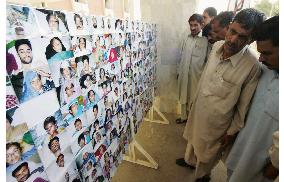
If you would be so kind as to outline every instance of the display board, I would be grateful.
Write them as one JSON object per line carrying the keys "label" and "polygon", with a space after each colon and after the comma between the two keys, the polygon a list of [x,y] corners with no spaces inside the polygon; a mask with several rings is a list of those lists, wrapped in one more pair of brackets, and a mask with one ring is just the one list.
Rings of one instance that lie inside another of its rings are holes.
{"label": "display board", "polygon": [[42,9],[12,5],[7,5],[6,38],[6,150],[6,169],[7,181],[74,181],[110,181],[123,157],[133,136],[130,127],[131,122],[136,134],[143,119],[153,102],[153,90],[156,84],[157,36],[157,25],[138,21],[125,20],[108,17],[87,15],[71,12]]}

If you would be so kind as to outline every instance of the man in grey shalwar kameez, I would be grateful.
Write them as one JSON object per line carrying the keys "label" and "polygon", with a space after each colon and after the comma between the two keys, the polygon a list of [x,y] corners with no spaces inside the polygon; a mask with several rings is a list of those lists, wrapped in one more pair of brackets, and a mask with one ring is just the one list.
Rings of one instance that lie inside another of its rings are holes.
{"label": "man in grey shalwar kameez", "polygon": [[179,99],[181,106],[181,118],[177,119],[177,124],[181,123],[186,122],[188,115],[189,106],[192,99],[195,93],[196,87],[204,67],[207,53],[208,42],[206,38],[201,36],[201,29],[203,22],[203,16],[198,14],[194,14],[189,18],[188,22],[190,26],[191,33],[187,36],[182,46],[181,56],[181,60],[178,71],[179,76],[178,79],[178,93]]}
{"label": "man in grey shalwar kameez", "polygon": [[259,182],[272,181],[262,175],[267,165],[272,165],[269,159],[269,149],[272,145],[272,134],[279,129],[279,81],[278,77],[279,69],[279,17],[275,16],[261,24],[255,31],[254,36],[257,41],[257,48],[260,53],[259,61],[264,64],[262,68],[263,72],[258,84],[247,116],[245,126],[239,133],[226,161],[228,176],[230,182]]}

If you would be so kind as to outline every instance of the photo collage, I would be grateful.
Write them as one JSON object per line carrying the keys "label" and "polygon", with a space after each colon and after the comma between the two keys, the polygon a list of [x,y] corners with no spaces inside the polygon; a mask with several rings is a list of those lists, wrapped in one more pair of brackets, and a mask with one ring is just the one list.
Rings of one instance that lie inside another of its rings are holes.
{"label": "photo collage", "polygon": [[73,182],[82,181],[87,181],[103,182],[110,181],[122,160],[130,142],[153,103],[153,91],[156,86],[157,42],[157,25],[140,21],[124,20],[111,17],[101,16],[83,15],[79,13],[35,8],[15,5],[7,5],[6,38],[6,165],[7,181],[11,182],[16,181],[67,181]]}

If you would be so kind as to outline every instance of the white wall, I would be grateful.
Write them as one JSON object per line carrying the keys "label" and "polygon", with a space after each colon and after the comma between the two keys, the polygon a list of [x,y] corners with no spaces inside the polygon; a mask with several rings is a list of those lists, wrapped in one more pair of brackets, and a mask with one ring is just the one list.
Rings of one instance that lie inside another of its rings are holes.
{"label": "white wall", "polygon": [[180,43],[182,39],[182,34],[187,31],[189,31],[189,27],[187,21],[192,14],[196,12],[197,6],[197,0],[141,0],[141,17],[142,21],[157,23],[159,25],[158,42],[158,51],[159,49],[158,58],[160,59],[160,63],[158,66],[158,85],[159,101],[160,102],[156,103],[162,112],[175,113],[179,113],[180,111],[179,106],[177,100],[177,94],[176,65],[179,60],[179,50]]}

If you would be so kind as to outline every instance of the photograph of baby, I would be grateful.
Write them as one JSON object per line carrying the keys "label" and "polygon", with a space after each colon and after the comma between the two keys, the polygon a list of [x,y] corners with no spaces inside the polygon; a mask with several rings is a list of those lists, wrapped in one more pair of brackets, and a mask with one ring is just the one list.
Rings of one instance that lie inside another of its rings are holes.
{"label": "photograph of baby", "polygon": [[61,106],[61,110],[64,121],[68,123],[69,124],[75,120],[75,119],[83,114],[85,114],[85,98],[83,96],[79,96],[73,100],[68,104],[62,107]]}
{"label": "photograph of baby", "polygon": [[19,105],[19,102],[13,87],[11,81],[10,82],[10,78],[7,74],[6,77],[6,110],[9,109],[13,108]]}
{"label": "photograph of baby", "polygon": [[6,7],[6,40],[11,40],[29,38],[39,36],[40,34],[36,20],[34,13],[33,8],[7,4]]}
{"label": "photograph of baby", "polygon": [[55,11],[46,9],[35,9],[34,12],[39,23],[39,27],[38,28],[42,36],[43,35],[54,35],[58,36],[67,35],[69,34],[68,29],[65,13],[59,11]]}
{"label": "photograph of baby", "polygon": [[46,172],[49,178],[56,182],[67,182],[71,181],[73,182],[77,181],[81,181],[81,178],[75,162],[73,157],[70,154],[68,155],[62,153],[60,154],[59,154],[55,162],[54,162],[47,168]]}
{"label": "photograph of baby", "polygon": [[72,45],[72,49],[74,50],[74,54],[76,57],[92,53],[92,37],[90,36],[73,36],[71,37]]}
{"label": "photograph of baby", "polygon": [[85,16],[81,15],[80,13],[76,13],[68,12],[67,14],[66,12],[66,17],[69,30],[70,35],[91,35],[91,31],[89,30],[89,26]]}
{"label": "photograph of baby", "polygon": [[44,168],[42,164],[40,163],[35,163],[31,161],[21,161],[11,170],[13,171],[9,173],[8,172],[6,177],[7,181],[16,182],[23,182],[21,181],[32,182],[37,181],[44,182],[48,182],[49,180],[44,170]]}
{"label": "photograph of baby", "polygon": [[72,142],[71,146],[72,152],[74,155],[74,156],[78,154],[79,151],[83,149],[86,145],[90,143],[92,139],[91,136],[91,129],[92,125],[91,125],[87,127],[81,132],[81,133],[77,135],[79,137],[74,138],[74,140]]}
{"label": "photograph of baby", "polygon": [[17,136],[11,140],[7,143],[6,144],[6,172],[8,173],[12,172],[15,167],[16,166],[22,161],[29,160],[32,162],[39,163],[41,162],[36,149],[31,133],[28,131],[26,132],[21,134]]}

